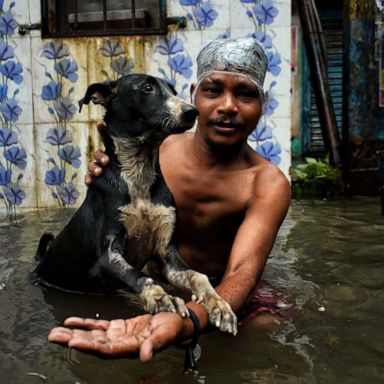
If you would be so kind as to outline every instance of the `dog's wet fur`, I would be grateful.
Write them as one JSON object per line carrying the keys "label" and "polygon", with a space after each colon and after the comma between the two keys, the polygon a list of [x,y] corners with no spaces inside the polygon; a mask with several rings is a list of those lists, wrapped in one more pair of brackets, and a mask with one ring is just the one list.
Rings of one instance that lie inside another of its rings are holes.
{"label": "dog's wet fur", "polygon": [[108,286],[127,288],[137,294],[145,310],[153,314],[161,311],[176,312],[185,317],[189,315],[183,299],[166,294],[163,288],[142,271],[149,261],[155,265],[162,275],[171,285],[191,292],[193,297],[208,309],[210,323],[222,330],[233,334],[237,334],[237,320],[229,305],[217,295],[205,275],[192,270],[183,262],[176,248],[175,229],[175,206],[173,198],[161,174],[159,163],[159,146],[168,135],[183,132],[192,127],[198,113],[194,106],[177,97],[173,87],[161,79],[143,74],[131,74],[114,81],[92,84],[88,88],[84,97],[80,102],[80,107],[92,101],[105,107],[106,111],[104,118],[106,126],[102,132],[107,154],[111,160],[103,169],[103,175],[94,179],[88,190],[85,201],[62,231],[55,237],[47,232],[41,237],[36,256],[39,262],[35,270],[41,282],[66,290],[84,292],[104,290]]}

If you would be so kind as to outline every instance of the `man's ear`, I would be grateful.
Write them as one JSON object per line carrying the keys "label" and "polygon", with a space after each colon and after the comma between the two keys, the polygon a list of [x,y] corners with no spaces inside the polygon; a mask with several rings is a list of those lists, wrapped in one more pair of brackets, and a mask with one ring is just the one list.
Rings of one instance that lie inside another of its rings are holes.
{"label": "man's ear", "polygon": [[83,105],[84,104],[88,105],[91,100],[95,104],[100,104],[105,106],[105,102],[107,97],[113,92],[117,84],[117,81],[110,81],[102,83],[93,83],[88,87],[84,97],[79,101],[79,111],[80,113]]}
{"label": "man's ear", "polygon": [[190,89],[190,100],[193,104],[193,94],[196,88],[196,84],[192,83]]}

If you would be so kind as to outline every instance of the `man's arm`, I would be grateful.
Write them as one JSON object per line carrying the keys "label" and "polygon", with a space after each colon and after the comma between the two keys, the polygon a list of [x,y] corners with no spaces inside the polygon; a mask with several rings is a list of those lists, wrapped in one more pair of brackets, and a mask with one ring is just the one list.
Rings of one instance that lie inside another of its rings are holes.
{"label": "man's arm", "polygon": [[276,167],[268,167],[255,178],[253,189],[253,197],[247,210],[245,218],[238,230],[230,255],[226,270],[222,282],[215,288],[219,295],[231,305],[233,311],[237,312],[243,308],[253,293],[264,269],[266,261],[273,246],[277,233],[289,207],[291,193],[290,184],[283,174]]}

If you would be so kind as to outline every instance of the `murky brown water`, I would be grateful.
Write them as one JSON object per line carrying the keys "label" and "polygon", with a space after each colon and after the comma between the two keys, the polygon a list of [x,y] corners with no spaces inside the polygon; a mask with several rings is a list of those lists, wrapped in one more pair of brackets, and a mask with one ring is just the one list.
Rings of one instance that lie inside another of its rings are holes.
{"label": "murky brown water", "polygon": [[47,342],[46,337],[50,328],[59,324],[69,315],[93,316],[97,313],[106,318],[134,316],[137,312],[121,299],[107,296],[85,296],[58,292],[34,284],[30,277],[30,272],[35,264],[33,257],[39,236],[47,229],[58,230],[73,212],[69,211],[45,211],[25,214],[17,226],[0,225],[0,384],[56,383],[110,384],[151,383],[218,383],[342,383],[371,384],[384,383],[384,246],[383,242],[384,220],[380,215],[379,201],[370,200],[347,200],[343,201],[303,201],[293,202],[287,218],[281,229],[265,273],[265,279],[277,290],[288,295],[299,310],[293,318],[287,318],[278,330],[272,331],[242,327],[237,337],[228,337],[217,332],[201,337],[202,356],[198,363],[199,374],[186,376],[182,374],[183,356],[179,350],[170,348],[158,355],[148,364],[142,364],[137,360],[124,359],[106,360]]}

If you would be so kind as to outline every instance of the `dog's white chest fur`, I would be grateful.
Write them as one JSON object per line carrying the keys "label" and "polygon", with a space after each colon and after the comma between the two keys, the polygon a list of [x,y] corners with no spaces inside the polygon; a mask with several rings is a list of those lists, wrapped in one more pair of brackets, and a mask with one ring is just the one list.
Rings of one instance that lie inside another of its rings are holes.
{"label": "dog's white chest fur", "polygon": [[120,208],[121,213],[120,218],[128,234],[126,257],[129,264],[141,269],[152,255],[163,257],[172,236],[175,224],[175,208],[153,203],[151,202],[150,189],[155,180],[156,174],[156,160],[158,157],[158,149],[152,149],[145,152],[141,152],[140,137],[135,141],[137,142],[114,138],[114,143],[121,167],[121,176],[127,185],[131,202],[125,206]]}
{"label": "dog's white chest fur", "polygon": [[163,256],[170,241],[175,225],[175,208],[153,203],[148,200],[138,199],[121,208],[120,207],[121,215],[120,219],[127,231],[128,235],[128,243],[127,258],[137,266],[142,267],[152,255]]}

